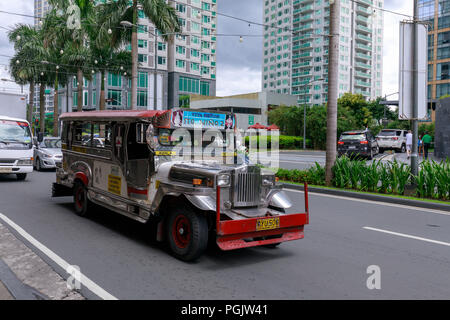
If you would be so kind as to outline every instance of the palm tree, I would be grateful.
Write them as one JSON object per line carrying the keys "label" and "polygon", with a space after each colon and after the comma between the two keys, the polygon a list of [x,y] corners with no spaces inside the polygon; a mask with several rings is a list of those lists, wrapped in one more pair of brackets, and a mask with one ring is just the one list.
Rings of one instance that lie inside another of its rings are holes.
{"label": "palm tree", "polygon": [[131,109],[136,109],[137,105],[137,86],[138,64],[138,46],[137,33],[138,11],[138,6],[141,6],[143,12],[162,34],[163,38],[168,41],[172,38],[171,34],[182,31],[181,29],[175,9],[168,4],[163,0],[132,0],[131,4],[129,0],[117,0],[98,5],[103,11],[103,18],[98,29],[99,40],[108,33],[113,33],[113,38],[117,37],[124,32],[124,29],[119,27],[122,21],[126,21],[132,24],[131,44],[132,50],[132,63],[131,86],[132,93],[131,100]]}
{"label": "palm tree", "polygon": [[71,42],[66,45],[67,52],[66,57],[68,64],[76,68],[77,82],[77,111],[82,111],[83,99],[82,100],[83,90],[83,77],[90,78],[90,74],[86,65],[90,60],[91,55],[88,44],[89,39],[88,37],[89,33],[96,29],[96,22],[94,18],[95,6],[93,1],[89,0],[49,0],[50,5],[54,8],[55,12],[66,12],[65,17],[68,18],[67,12],[69,7],[73,5],[77,6],[79,9],[80,16],[75,18],[79,18],[79,26],[69,30],[71,35],[70,38]]}
{"label": "palm tree", "polygon": [[[23,69],[19,69],[23,75],[23,78],[29,77],[31,79],[30,86],[39,83],[40,87],[40,131],[45,134],[45,88],[49,81],[48,75],[49,75],[48,71],[45,66],[42,65],[42,61],[45,61],[47,57],[47,53],[44,47],[44,39],[42,31],[28,25],[19,24],[9,34],[9,39],[15,43],[16,55],[16,59],[10,62],[11,65],[16,64],[18,68],[22,63],[24,67]],[[19,74],[14,71],[14,73]]]}
{"label": "palm tree", "polygon": [[53,136],[59,136],[59,97],[58,93],[59,87],[59,83],[67,83],[68,78],[71,68],[64,64],[65,60],[65,53],[64,49],[66,42],[70,40],[71,32],[66,26],[66,16],[60,14],[54,9],[47,13],[46,17],[42,26],[42,30],[44,38],[44,46],[46,50],[47,60],[45,61],[49,63],[49,76],[53,82],[54,94],[53,129]]}
{"label": "palm tree", "polygon": [[24,24],[18,24],[13,30],[8,33],[9,40],[13,43],[16,53],[10,62],[10,68],[12,76],[16,82],[23,85],[28,84],[30,85],[29,100],[27,115],[27,119],[31,124],[34,105],[34,98],[36,75],[37,75],[36,66],[31,60],[35,56],[35,52],[23,49],[23,45],[32,39],[37,37],[38,35],[37,31],[32,27]]}

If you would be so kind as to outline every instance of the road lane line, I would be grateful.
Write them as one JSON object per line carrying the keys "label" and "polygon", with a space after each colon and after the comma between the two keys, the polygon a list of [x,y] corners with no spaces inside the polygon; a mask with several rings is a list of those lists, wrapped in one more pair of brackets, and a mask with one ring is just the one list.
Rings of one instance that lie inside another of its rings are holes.
{"label": "road lane line", "polygon": [[[310,195],[326,197],[333,198],[341,200],[346,200],[365,203],[378,205],[382,206],[386,206],[412,210],[419,211],[424,211],[432,213],[450,216],[450,212],[443,211],[434,209],[430,209],[405,205],[390,203],[383,202],[379,201],[367,200],[355,198],[340,196],[331,195],[327,194],[317,193],[309,191],[308,194]],[[303,193],[305,192],[297,190],[286,188],[284,188],[284,191],[293,192]]]}
{"label": "road lane line", "polygon": [[369,227],[363,227],[363,229],[389,234],[398,236],[412,239],[419,240],[436,244],[438,244],[450,247],[450,243],[425,238],[411,235],[400,233],[390,231],[386,230]]}
{"label": "road lane line", "polygon": [[[34,246],[38,249],[53,261],[65,271],[66,271],[70,264],[56,254],[33,237],[29,234],[23,229],[7,217],[4,214],[0,213],[0,218]],[[118,300],[117,298],[110,294],[80,272],[80,281],[82,285],[83,285],[96,295],[104,300]]]}

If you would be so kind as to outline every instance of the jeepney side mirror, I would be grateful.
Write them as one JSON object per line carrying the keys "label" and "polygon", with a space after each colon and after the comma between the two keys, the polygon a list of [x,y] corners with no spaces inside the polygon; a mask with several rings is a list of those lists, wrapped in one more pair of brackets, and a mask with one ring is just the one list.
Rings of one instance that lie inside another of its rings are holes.
{"label": "jeepney side mirror", "polygon": [[146,131],[145,124],[143,123],[140,123],[136,124],[136,143],[141,144],[146,144]]}
{"label": "jeepney side mirror", "polygon": [[38,147],[38,140],[36,136],[34,137],[33,138],[33,145],[36,147]]}
{"label": "jeepney side mirror", "polygon": [[37,139],[40,144],[44,139],[44,134],[43,132],[39,132],[38,134],[38,138]]}

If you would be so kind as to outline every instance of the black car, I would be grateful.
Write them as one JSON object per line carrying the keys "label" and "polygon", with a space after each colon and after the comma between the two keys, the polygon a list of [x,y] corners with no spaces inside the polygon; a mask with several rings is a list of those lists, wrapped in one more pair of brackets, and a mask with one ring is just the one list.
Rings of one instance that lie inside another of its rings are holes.
{"label": "black car", "polygon": [[339,157],[345,155],[352,157],[353,156],[360,156],[368,158],[369,160],[373,158],[373,156],[379,153],[379,147],[377,142],[370,130],[366,130],[362,131],[350,131],[342,133],[339,139],[337,149]]}

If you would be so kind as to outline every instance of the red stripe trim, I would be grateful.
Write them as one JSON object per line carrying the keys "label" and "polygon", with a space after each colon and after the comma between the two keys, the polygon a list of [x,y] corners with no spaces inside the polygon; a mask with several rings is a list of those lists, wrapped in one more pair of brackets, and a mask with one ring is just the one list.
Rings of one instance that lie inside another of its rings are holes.
{"label": "red stripe trim", "polygon": [[143,190],[136,189],[131,187],[128,187],[128,194],[132,193],[137,194],[146,195],[148,194],[148,190],[147,189]]}

